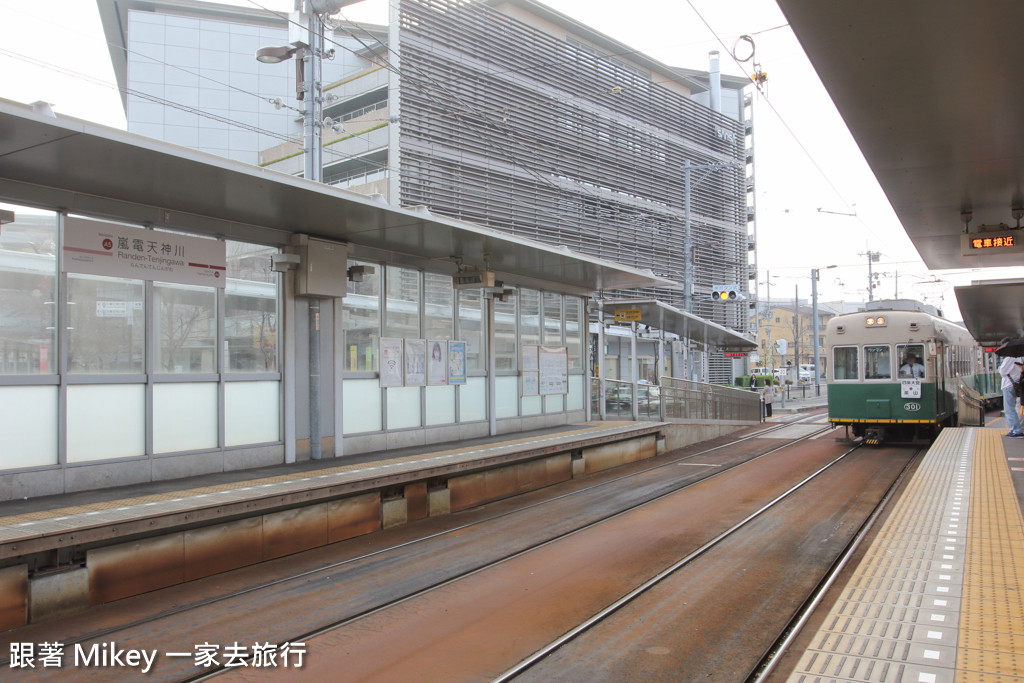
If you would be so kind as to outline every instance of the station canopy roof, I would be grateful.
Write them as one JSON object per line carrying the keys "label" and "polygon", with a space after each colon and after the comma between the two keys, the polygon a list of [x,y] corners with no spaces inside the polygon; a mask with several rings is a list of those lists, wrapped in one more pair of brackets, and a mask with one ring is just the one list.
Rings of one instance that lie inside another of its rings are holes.
{"label": "station canopy roof", "polygon": [[603,305],[605,323],[613,323],[616,319],[616,312],[626,312],[623,316],[655,330],[661,330],[678,335],[682,339],[694,340],[721,349],[731,351],[751,351],[757,348],[756,341],[733,330],[677,309],[672,306],[653,299],[624,299],[622,300],[604,300]]}
{"label": "station canopy roof", "polygon": [[355,258],[378,258],[392,264],[452,275],[457,269],[455,256],[467,267],[489,267],[504,284],[535,287],[549,291],[583,295],[598,291],[643,287],[677,287],[675,282],[654,274],[465,222],[434,216],[424,209],[395,208],[363,195],[72,118],[44,116],[19,103],[0,99],[0,201],[259,243],[285,246],[294,232],[352,244]]}
{"label": "station canopy roof", "polygon": [[991,281],[975,282],[968,286],[959,286],[954,288],[960,308],[964,315],[965,323],[975,340],[986,346],[996,346],[1006,337],[1024,337],[1024,316],[1022,312],[1023,301],[1021,295],[1024,290],[1024,280]]}
{"label": "station canopy roof", "polygon": [[[923,261],[932,270],[1024,265],[1024,251],[989,249],[964,254],[961,239],[969,213],[969,232],[976,233],[984,226],[1014,230],[1022,223],[1012,215],[1017,208],[1024,214],[1024,128],[1021,124],[1024,90],[1019,87],[1020,26],[1024,23],[1024,4],[1018,0],[961,1],[957,0],[860,0],[856,2],[824,2],[820,0],[776,0]],[[967,329],[980,341],[990,335],[1017,336],[1021,331],[1024,283],[996,283],[980,292],[970,294],[968,286],[955,288]]]}

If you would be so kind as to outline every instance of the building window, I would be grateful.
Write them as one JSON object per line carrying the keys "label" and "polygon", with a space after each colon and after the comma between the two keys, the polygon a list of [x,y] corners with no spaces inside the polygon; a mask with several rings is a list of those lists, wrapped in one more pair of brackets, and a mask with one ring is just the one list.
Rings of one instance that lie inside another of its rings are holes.
{"label": "building window", "polygon": [[506,301],[500,301],[496,299],[494,303],[495,307],[494,323],[495,327],[494,336],[496,370],[518,370],[516,335],[516,305],[514,300]]}
{"label": "building window", "polygon": [[582,301],[579,297],[566,296],[565,301],[565,345],[567,349],[569,370],[582,370],[584,366],[581,315]]}
{"label": "building window", "polygon": [[482,320],[483,316],[483,298],[480,290],[460,290],[458,298],[458,329],[457,338],[466,342],[466,371],[480,371],[485,369],[485,363]]}
{"label": "building window", "polygon": [[420,298],[420,271],[393,266],[386,266],[386,285],[387,294],[385,336],[403,338],[419,338],[420,334],[419,304]]}
{"label": "building window", "polygon": [[540,325],[541,307],[540,292],[525,288],[518,291],[519,304],[519,331],[521,345],[539,345],[541,341]]}
{"label": "building window", "polygon": [[67,275],[68,302],[68,372],[73,373],[124,373],[141,374],[145,372],[145,281],[72,274]]}
{"label": "building window", "polygon": [[424,273],[424,336],[428,339],[451,339],[453,334],[454,314],[454,291],[451,277],[434,273]]}
{"label": "building window", "polygon": [[15,211],[15,221],[4,225],[0,238],[0,339],[0,374],[8,375],[56,374],[57,285],[56,270],[57,219],[54,213],[41,214],[24,208],[0,204],[0,208]]}
{"label": "building window", "polygon": [[271,269],[271,256],[279,250],[274,248],[236,242],[227,242],[227,279],[225,295],[224,347],[226,352],[225,370],[229,372],[276,372],[278,367],[278,277]]}
{"label": "building window", "polygon": [[217,350],[215,341],[217,336],[217,315],[215,290],[210,288],[158,282],[154,284],[156,360],[155,373],[217,373]]}
{"label": "building window", "polygon": [[[345,338],[345,354],[342,364],[346,372],[377,372],[378,366],[377,349],[381,330],[380,311],[380,266],[375,266],[373,274],[366,272],[361,282],[349,282],[346,296],[343,301],[343,326]],[[367,263],[350,261],[349,265],[373,266]]]}

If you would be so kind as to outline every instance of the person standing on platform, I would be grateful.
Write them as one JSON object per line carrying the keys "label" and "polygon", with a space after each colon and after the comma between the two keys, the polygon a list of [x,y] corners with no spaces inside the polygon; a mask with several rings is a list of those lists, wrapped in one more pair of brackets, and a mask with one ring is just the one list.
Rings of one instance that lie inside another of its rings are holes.
{"label": "person standing on platform", "polygon": [[1002,378],[1001,385],[1004,401],[1004,413],[1009,431],[1006,436],[1013,438],[1024,438],[1020,417],[1016,407],[1017,400],[1014,385],[1020,379],[1022,363],[1019,358],[1007,356],[1003,360],[999,368],[999,373]]}
{"label": "person standing on platform", "polygon": [[771,380],[770,380],[765,383],[762,393],[765,409],[765,417],[771,417],[773,413],[772,411],[774,390]]}

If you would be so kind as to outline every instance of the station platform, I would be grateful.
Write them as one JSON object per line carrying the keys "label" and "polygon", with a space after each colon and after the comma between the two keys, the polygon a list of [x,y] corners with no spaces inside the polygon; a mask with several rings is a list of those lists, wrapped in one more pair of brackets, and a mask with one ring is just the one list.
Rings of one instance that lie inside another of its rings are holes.
{"label": "station platform", "polygon": [[479,439],[241,471],[210,474],[184,479],[0,503],[0,630],[87,609],[95,605],[318,547],[417,519],[452,512],[655,455],[663,444],[663,422],[593,422]]}
{"label": "station platform", "polygon": [[1002,418],[988,428],[968,427],[943,430],[931,447],[810,642],[787,680],[801,683],[839,681],[942,683],[957,681],[1024,681],[1024,520],[1021,503],[1024,486],[1024,439],[1008,439]]}

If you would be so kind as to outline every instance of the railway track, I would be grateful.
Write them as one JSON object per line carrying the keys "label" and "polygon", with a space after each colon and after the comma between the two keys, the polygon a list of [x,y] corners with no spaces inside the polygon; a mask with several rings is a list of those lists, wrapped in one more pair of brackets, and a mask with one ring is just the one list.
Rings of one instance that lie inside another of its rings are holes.
{"label": "railway track", "polygon": [[[181,620],[189,615],[217,609],[218,605],[236,602],[272,589],[278,591],[296,590],[329,576],[344,571],[346,567],[389,555],[413,545],[426,544],[447,536],[459,536],[525,511],[537,511],[553,505],[572,505],[575,499],[616,487],[620,488],[640,478],[665,477],[665,472],[726,451],[733,443],[692,452],[623,474],[605,478],[572,491],[510,510],[503,510],[497,505],[485,506],[497,510],[496,514],[486,514],[470,522],[400,544],[387,546],[293,576],[267,581],[200,601],[184,604],[108,628],[94,629],[67,640],[65,644],[107,641],[146,640],[146,632],[166,630],[173,627],[168,621]],[[586,524],[529,544],[513,552],[429,583],[396,599],[386,601],[316,628],[289,633],[291,642],[312,639],[430,593],[544,547],[615,517],[732,470],[746,463],[761,459],[826,432],[827,428],[817,429],[751,456],[735,457],[711,467],[701,467],[696,476],[685,478],[613,514],[598,516]],[[221,671],[225,667],[204,669],[196,675],[183,675],[158,667],[148,678],[158,680],[202,680]],[[791,426],[791,421],[748,435],[744,440],[757,439]]]}

